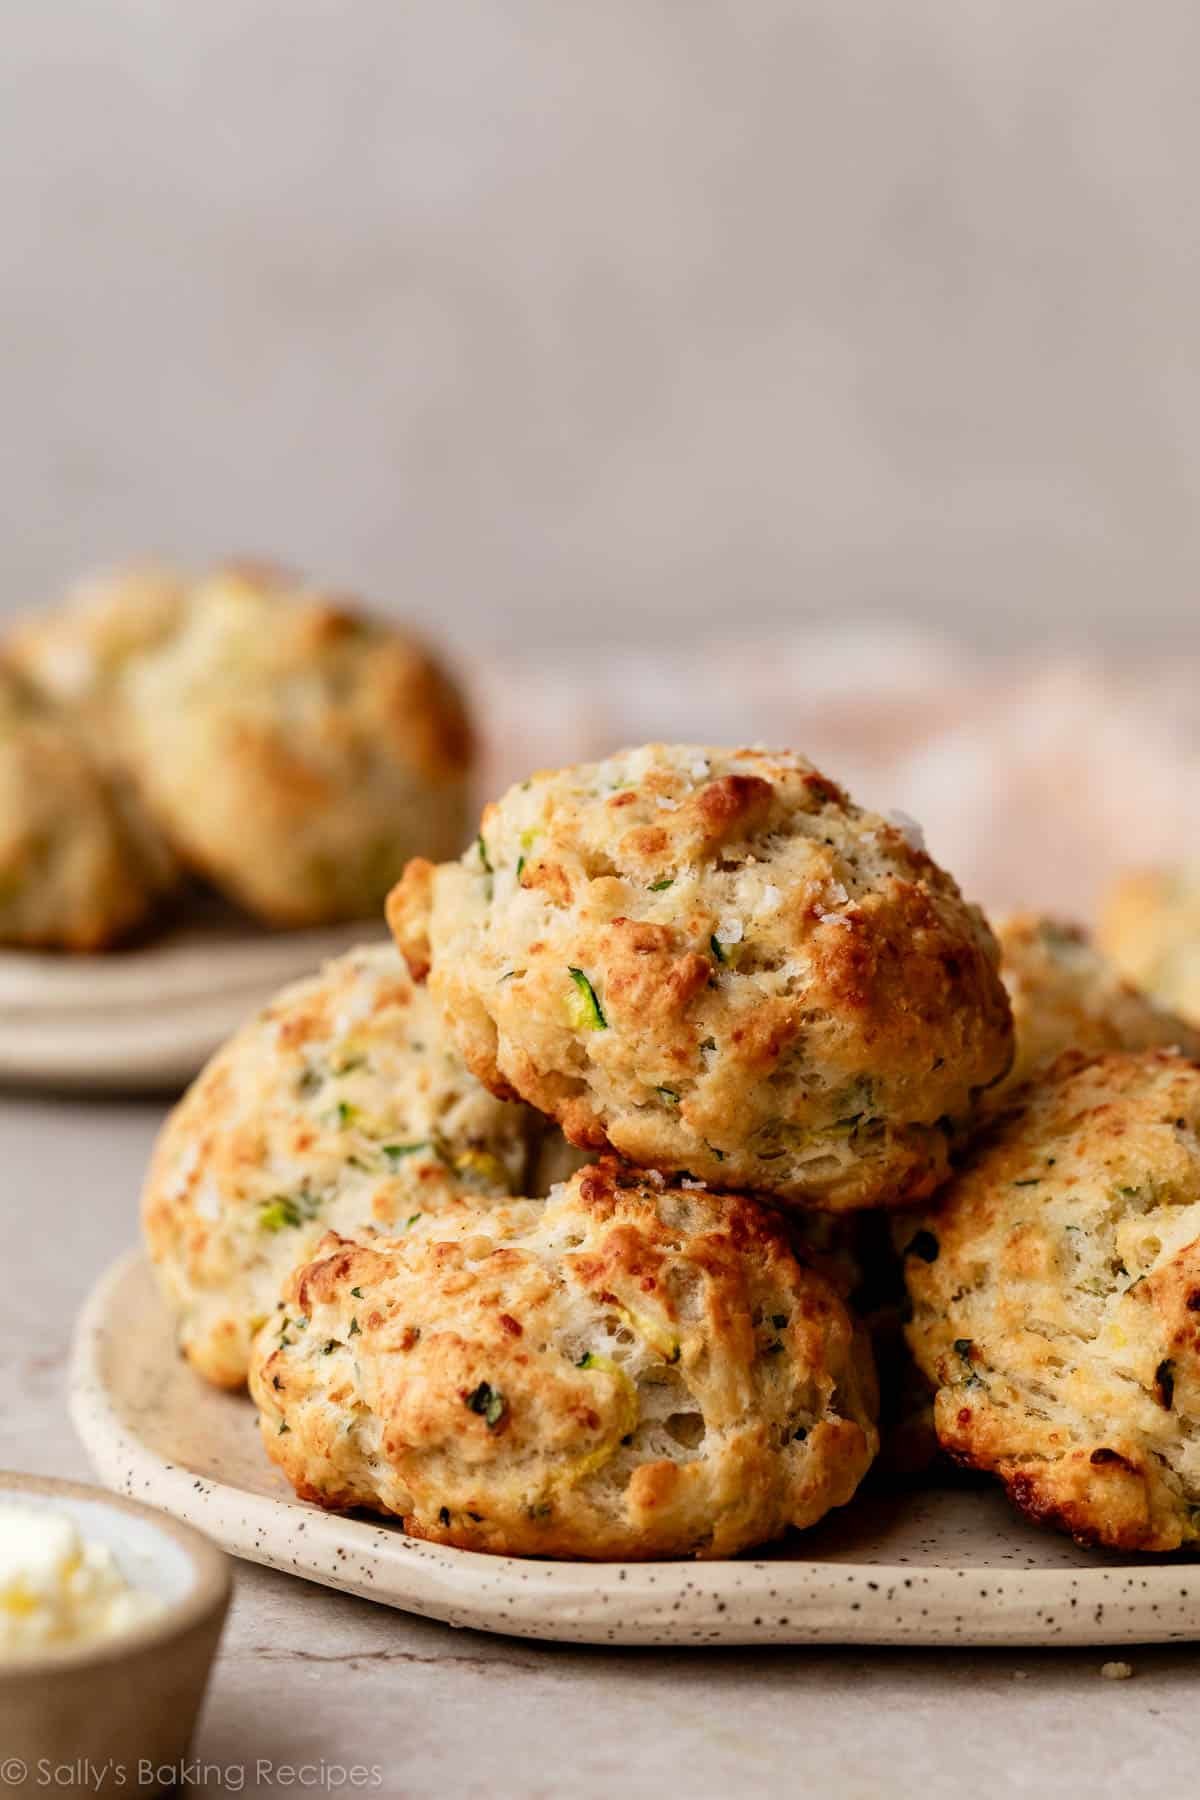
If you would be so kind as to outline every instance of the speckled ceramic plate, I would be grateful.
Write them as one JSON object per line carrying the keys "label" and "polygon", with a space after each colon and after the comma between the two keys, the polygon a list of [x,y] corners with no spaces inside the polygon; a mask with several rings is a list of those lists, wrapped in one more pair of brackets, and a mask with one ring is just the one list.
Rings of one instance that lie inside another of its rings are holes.
{"label": "speckled ceramic plate", "polygon": [[1200,1562],[1147,1558],[1133,1564],[1081,1551],[1068,1540],[1029,1528],[991,1489],[864,1497],[816,1529],[761,1555],[724,1561],[597,1565],[492,1557],[421,1543],[395,1527],[332,1515],[295,1500],[263,1456],[250,1401],[207,1389],[182,1363],[144,1256],[133,1251],[104,1276],[80,1319],[73,1360],[71,1402],[76,1426],[104,1482],[201,1527],[236,1555],[448,1623],[528,1637],[598,1643],[662,1645],[843,1643],[929,1645],[1077,1645],[1189,1640],[1200,1634]]}
{"label": "speckled ceramic plate", "polygon": [[200,920],[144,946],[93,957],[68,957],[16,951],[0,952],[0,1081],[90,1090],[155,1091],[177,1087],[194,1075],[217,1046],[282,984],[316,970],[323,961],[383,932],[369,922],[318,931],[267,933],[221,916]]}

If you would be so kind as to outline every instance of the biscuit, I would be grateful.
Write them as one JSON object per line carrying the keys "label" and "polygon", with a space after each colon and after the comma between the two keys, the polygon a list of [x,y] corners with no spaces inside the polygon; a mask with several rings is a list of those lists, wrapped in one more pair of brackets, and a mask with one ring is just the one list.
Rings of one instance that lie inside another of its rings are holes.
{"label": "biscuit", "polygon": [[274,1306],[288,1271],[311,1255],[324,1230],[402,1232],[465,1197],[507,1196],[523,1190],[541,1122],[525,1109],[497,1101],[471,1078],[445,1038],[425,990],[415,987],[392,945],[361,949],[328,964],[319,975],[289,987],[218,1052],[162,1127],[142,1196],[144,1232],[162,1289],[177,1320],[182,1348],[197,1371],[220,1387],[244,1382],[251,1338]]}
{"label": "biscuit", "polygon": [[370,621],[332,599],[242,570],[225,571],[194,589],[185,622],[164,647],[130,667],[125,684],[134,774],[156,819],[182,860],[263,921],[276,926],[311,926],[374,913],[411,854],[454,855],[464,842],[471,739],[463,704],[456,689],[427,652],[402,630]]}
{"label": "biscuit", "polygon": [[412,1534],[476,1551],[601,1559],[727,1555],[814,1522],[852,1496],[877,1446],[869,1350],[831,1286],[793,1257],[780,1221],[751,1200],[680,1187],[610,1164],[585,1169],[544,1201],[454,1217],[419,1241],[362,1245],[331,1234],[288,1283],[281,1308],[256,1340],[250,1376],[266,1449],[302,1497],[332,1508],[364,1507],[398,1517]]}
{"label": "biscuit", "polygon": [[77,583],[59,605],[19,620],[5,633],[4,656],[38,692],[74,714],[78,727],[101,755],[112,755],[114,741],[122,738],[119,694],[123,676],[134,659],[162,645],[181,626],[187,602],[186,584],[168,570],[147,566],[93,576]]}
{"label": "biscuit", "polygon": [[4,655],[34,689],[57,709],[103,771],[127,829],[136,843],[138,860],[160,894],[179,884],[182,873],[165,837],[148,813],[131,769],[128,718],[124,702],[124,684],[132,662],[162,646],[183,621],[187,600],[186,584],[167,570],[149,566],[89,577],[75,585],[60,605],[18,621],[5,636]]}
{"label": "biscuit", "polygon": [[1175,868],[1128,872],[1115,883],[1102,908],[1098,935],[1100,944],[1128,979],[1200,1027],[1200,868],[1194,865]]}
{"label": "biscuit", "polygon": [[16,946],[84,952],[103,949],[129,934],[147,919],[162,889],[157,868],[122,806],[121,798],[68,721],[39,699],[15,673],[0,669],[0,942]]}
{"label": "biscuit", "polygon": [[389,903],[389,923],[416,976],[426,973],[470,1069],[496,1093],[517,1094],[558,1120],[572,1142],[595,1151],[609,1146],[635,1163],[829,1210],[912,1202],[947,1174],[949,1146],[972,1116],[979,1092],[1005,1075],[1012,1055],[1012,1024],[993,937],[982,915],[903,829],[857,807],[797,754],[650,745],[596,764],[533,777],[485,810],[478,840],[455,865],[411,864]]}
{"label": "biscuit", "polygon": [[925,1375],[936,1384],[935,1421],[940,1442],[958,1461],[998,1475],[1012,1499],[1029,1517],[1070,1531],[1079,1541],[1125,1551],[1168,1551],[1196,1541],[1200,1528],[1200,1066],[1169,1050],[1099,1054],[1066,1053],[979,1146],[936,1210],[896,1224],[913,1309],[908,1340]]}
{"label": "biscuit", "polygon": [[1016,1059],[1007,1081],[988,1095],[989,1106],[1005,1105],[1012,1089],[1048,1065],[1067,1049],[1095,1052],[1176,1046],[1190,1055],[1200,1054],[1200,1033],[1127,982],[1081,927],[1027,912],[1012,917],[997,927],[1002,956],[1001,972],[1011,999],[1016,1036]]}

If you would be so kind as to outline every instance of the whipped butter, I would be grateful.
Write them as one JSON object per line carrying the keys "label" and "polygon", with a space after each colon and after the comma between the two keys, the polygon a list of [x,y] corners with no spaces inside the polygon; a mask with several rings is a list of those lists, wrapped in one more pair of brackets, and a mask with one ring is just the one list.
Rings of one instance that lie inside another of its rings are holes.
{"label": "whipped butter", "polygon": [[161,1613],[164,1605],[157,1597],[134,1588],[125,1580],[111,1551],[104,1545],[84,1539],[71,1519],[54,1511],[0,1505],[0,1658],[61,1646],[91,1643],[110,1638]]}

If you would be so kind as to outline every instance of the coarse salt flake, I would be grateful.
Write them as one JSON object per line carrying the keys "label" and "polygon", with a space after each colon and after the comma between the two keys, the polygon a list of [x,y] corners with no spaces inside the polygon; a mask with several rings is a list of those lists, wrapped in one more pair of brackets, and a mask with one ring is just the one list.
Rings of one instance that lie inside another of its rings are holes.
{"label": "coarse salt flake", "polygon": [[185,1195],[200,1158],[200,1145],[195,1139],[187,1144],[175,1166],[174,1177],[167,1190],[171,1199],[180,1199]]}
{"label": "coarse salt flake", "polygon": [[891,810],[885,814],[886,819],[901,832],[912,849],[918,851],[924,851],[926,847],[924,832],[922,826],[908,814],[900,810]]}
{"label": "coarse salt flake", "polygon": [[720,921],[714,933],[717,943],[734,945],[742,941],[744,934],[744,928],[741,920],[736,918],[727,918]]}
{"label": "coarse salt flake", "polygon": [[214,1222],[221,1217],[221,1199],[219,1190],[211,1174],[200,1185],[195,1196],[193,1207],[196,1216],[208,1222]]}

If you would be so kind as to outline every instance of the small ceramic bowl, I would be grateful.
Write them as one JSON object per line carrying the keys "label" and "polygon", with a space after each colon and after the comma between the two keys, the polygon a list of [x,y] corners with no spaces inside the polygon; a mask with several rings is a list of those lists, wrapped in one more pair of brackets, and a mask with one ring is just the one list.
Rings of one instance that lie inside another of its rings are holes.
{"label": "small ceramic bowl", "polygon": [[197,1531],[130,1499],[76,1483],[0,1472],[0,1503],[46,1509],[71,1517],[83,1538],[109,1546],[129,1584],[158,1596],[166,1608],[153,1619],[100,1643],[57,1647],[18,1658],[0,1658],[0,1795],[3,1800],[57,1792],[153,1794],[172,1782],[187,1756],[229,1602],[231,1583],[229,1559]]}

